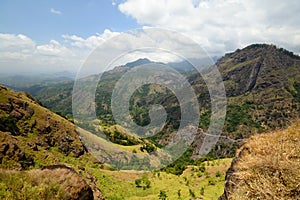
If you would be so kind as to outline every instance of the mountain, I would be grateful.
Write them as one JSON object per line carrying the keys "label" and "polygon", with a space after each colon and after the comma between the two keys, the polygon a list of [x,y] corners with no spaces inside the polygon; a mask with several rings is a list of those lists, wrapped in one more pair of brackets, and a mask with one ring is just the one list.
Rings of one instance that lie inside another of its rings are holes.
{"label": "mountain", "polygon": [[169,66],[173,68],[179,72],[184,73],[194,71],[194,69],[192,65],[187,61],[171,62],[167,63],[155,62],[148,60],[150,59],[144,58],[142,58],[135,61],[127,63],[123,66],[127,67],[132,68],[134,67],[143,65],[148,64],[164,64]]}
{"label": "mountain", "polygon": [[264,132],[278,128],[286,127],[289,123],[295,119],[299,118],[300,104],[299,98],[300,92],[300,58],[292,53],[281,48],[277,48],[273,45],[256,44],[226,55],[217,62],[217,65],[222,74],[228,99],[227,119],[225,130],[232,139],[239,139],[248,137],[254,133],[259,133]]}
{"label": "mountain", "polygon": [[[256,133],[266,132],[278,128],[283,128],[288,126],[290,122],[300,117],[300,58],[291,52],[273,45],[261,44],[254,44],[227,54],[215,62],[222,76],[226,91],[227,99],[227,109],[225,125],[220,140],[209,156],[216,157],[222,157],[233,156],[234,150],[242,144],[242,140]],[[180,121],[180,107],[175,95],[168,89],[158,85],[147,85],[140,88],[133,94],[130,108],[132,117],[137,124],[142,125],[147,125],[150,119],[148,115],[151,104],[162,104],[168,113],[166,125],[162,131],[154,137],[150,138],[155,145],[163,145],[170,140],[170,136],[173,131],[177,129]],[[111,126],[115,124],[111,111],[110,105],[110,101],[113,89],[117,82],[130,68],[125,65],[104,73],[98,86],[96,97],[96,107],[97,115],[104,126]],[[66,82],[51,85],[41,88],[32,94],[47,107],[65,116],[70,117],[72,113],[71,106],[72,82]],[[196,71],[184,74],[196,92],[198,98],[201,116],[199,125],[202,131],[206,131],[210,123],[211,109],[210,98],[208,90],[205,83],[200,75]],[[192,146],[195,150],[194,154],[196,154],[202,143],[202,138],[201,133]],[[134,62],[126,64],[132,68],[139,64],[152,63],[147,59],[141,59]],[[32,87],[27,90],[31,92]]]}
{"label": "mountain", "polygon": [[219,198],[220,200],[231,199],[284,199],[289,200],[300,199],[300,189],[299,185],[300,181],[300,150],[300,123],[298,120],[285,130],[280,130],[273,132],[253,136],[246,140],[242,147],[236,152],[236,155],[231,165],[226,174],[226,180],[224,194]]}
{"label": "mountain", "polygon": [[154,63],[156,62],[153,62],[146,58],[141,58],[137,60],[132,62],[126,63],[125,66],[126,67],[132,68],[138,66],[146,64]]}
{"label": "mountain", "polygon": [[[230,160],[211,160],[216,158],[233,156],[236,151],[236,155],[227,173],[223,199],[251,199],[255,198],[268,199],[275,197],[286,199],[299,199],[299,174],[299,129],[300,101],[300,58],[287,50],[266,44],[254,44],[223,56],[216,63],[224,81],[227,97],[227,109],[225,125],[218,143],[205,158],[194,159],[203,142],[203,136],[210,124],[211,106],[208,89],[202,77],[195,72],[183,73],[196,92],[201,113],[198,134],[191,147],[176,161],[158,172],[114,171],[110,166],[98,161],[90,154],[82,143],[78,135],[86,134],[92,136],[87,130],[75,129],[71,116],[71,103],[73,82],[69,81],[27,88],[38,100],[27,93],[13,91],[0,86],[0,179],[4,189],[0,189],[0,198],[8,196],[14,199],[24,199],[22,190],[33,196],[40,190],[41,198],[47,198],[47,190],[58,199],[71,198],[77,199],[79,194],[97,199],[105,198],[110,199],[156,199],[160,193],[166,192],[171,199],[177,199],[181,194],[182,199],[201,197],[211,199],[221,195],[225,169]],[[129,103],[132,119],[141,126],[149,124],[149,105],[160,104],[165,108],[167,115],[165,128],[157,134],[146,139],[134,137],[124,129],[115,123],[110,106],[111,95],[117,81],[131,68],[124,66],[120,66],[103,74],[96,93],[96,113],[105,134],[117,147],[128,150],[134,154],[151,154],[154,149],[160,149],[169,142],[179,125],[181,112],[178,100],[170,89],[156,84],[148,84],[137,89],[133,94]],[[138,167],[148,160],[136,160],[134,166]],[[56,114],[41,106],[41,103],[60,114]],[[59,183],[55,182],[57,173],[62,175]],[[67,181],[70,176],[74,177],[74,185]],[[284,129],[293,124],[288,130],[274,131],[274,129]],[[87,82],[98,75],[84,78]],[[47,179],[43,183],[44,177],[54,177]],[[67,116],[68,120],[60,115]],[[148,189],[149,180],[151,184]]]}
{"label": "mountain", "polygon": [[29,88],[33,86],[39,85],[40,87],[45,86],[59,82],[65,81],[69,81],[74,80],[76,74],[66,71],[60,71],[62,72],[50,73],[45,73],[33,74],[29,73],[19,74],[8,74],[1,74],[0,72],[0,84],[8,86],[8,87],[17,91],[23,91],[26,89],[24,88]]}

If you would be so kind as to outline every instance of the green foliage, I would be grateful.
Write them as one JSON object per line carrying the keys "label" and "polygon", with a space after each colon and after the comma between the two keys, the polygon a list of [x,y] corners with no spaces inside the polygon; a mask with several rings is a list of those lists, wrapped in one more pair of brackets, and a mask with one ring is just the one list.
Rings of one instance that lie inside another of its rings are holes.
{"label": "green foliage", "polygon": [[159,196],[158,194],[159,199],[164,200],[165,200],[167,199],[167,195],[165,191],[161,190],[160,191]]}
{"label": "green foliage", "polygon": [[191,189],[189,189],[189,195],[193,198],[197,197],[196,196],[193,190]]}
{"label": "green foliage", "polygon": [[203,197],[205,190],[206,189],[202,186],[200,189],[200,195],[202,195]]}
{"label": "green foliage", "polygon": [[122,145],[126,146],[130,146],[139,144],[139,141],[133,137],[122,133],[117,129],[112,130],[110,129],[104,129],[103,132],[108,138],[111,142]]}
{"label": "green foliage", "polygon": [[221,177],[222,173],[219,171],[217,171],[215,175],[217,177]]}
{"label": "green foliage", "polygon": [[154,145],[150,143],[144,143],[146,144],[142,144],[144,145],[140,147],[140,149],[143,153],[144,151],[145,149],[146,151],[146,152],[150,153],[156,150],[156,149],[155,145]]}
{"label": "green foliage", "polygon": [[136,178],[135,183],[136,187],[140,187],[144,189],[144,190],[151,187],[151,182],[148,178],[147,174],[145,174],[141,177],[143,178],[137,179]]}
{"label": "green foliage", "polygon": [[136,179],[135,181],[136,187],[141,187],[142,179]]}
{"label": "green foliage", "polygon": [[117,195],[114,195],[110,196],[106,199],[111,200],[121,200],[125,199],[121,196]]}
{"label": "green foliage", "polygon": [[206,164],[202,163],[198,166],[200,167],[198,168],[200,172],[204,173],[206,169],[205,165]]}
{"label": "green foliage", "polygon": [[19,132],[17,131],[19,130],[18,127],[16,125],[14,118],[11,116],[9,115],[5,117],[1,117],[0,120],[0,130],[6,132],[4,131],[9,131],[13,133]]}
{"label": "green foliage", "polygon": [[215,185],[216,184],[216,180],[212,177],[211,177],[209,178],[208,179],[208,185]]}
{"label": "green foliage", "polygon": [[293,86],[295,90],[291,92],[293,93],[292,94],[295,100],[299,102],[300,102],[300,82],[294,82]]}
{"label": "green foliage", "polygon": [[252,118],[249,114],[250,107],[249,103],[245,103],[245,104],[241,106],[237,105],[228,105],[227,110],[225,126],[226,131],[229,132],[233,132],[237,131],[239,125],[243,125],[242,124],[247,126],[252,127],[260,128],[260,124],[252,120]]}
{"label": "green foliage", "polygon": [[64,199],[69,199],[69,198],[62,189],[60,185],[55,183],[47,183],[37,184],[37,181],[33,177],[29,175],[24,172],[13,172],[15,173],[0,172],[0,199],[26,199],[30,200],[49,199],[57,200]]}
{"label": "green foliage", "polygon": [[191,157],[193,150],[194,149],[190,148],[186,150],[183,155],[176,160],[176,161],[164,168],[164,172],[165,170],[168,174],[169,173],[176,175],[181,175],[186,168],[188,164],[195,164],[195,162]]}
{"label": "green foliage", "polygon": [[211,110],[210,110],[208,111],[207,111],[202,114],[201,114],[200,118],[199,127],[200,127],[206,130],[206,128],[207,130],[210,124],[211,112]]}
{"label": "green foliage", "polygon": [[181,197],[181,190],[180,188],[177,192],[178,198],[179,200]]}

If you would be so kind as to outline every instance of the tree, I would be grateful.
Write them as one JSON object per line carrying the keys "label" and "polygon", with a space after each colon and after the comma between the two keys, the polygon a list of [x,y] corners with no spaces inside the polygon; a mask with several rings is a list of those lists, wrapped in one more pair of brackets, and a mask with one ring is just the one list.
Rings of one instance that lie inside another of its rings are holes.
{"label": "tree", "polygon": [[165,191],[161,190],[160,189],[160,194],[158,195],[159,199],[164,200],[168,199],[167,198],[167,195]]}
{"label": "tree", "polygon": [[135,181],[136,187],[141,187],[142,179],[136,179]]}
{"label": "tree", "polygon": [[189,188],[189,193],[192,198],[195,198],[196,196],[194,192],[190,189]]}
{"label": "tree", "polygon": [[178,196],[178,199],[182,198],[181,197],[181,190],[180,188],[177,192]]}
{"label": "tree", "polygon": [[200,191],[200,195],[202,195],[203,197],[204,193],[204,187],[201,187]]}
{"label": "tree", "polygon": [[151,184],[151,182],[148,178],[147,174],[145,174],[141,177],[143,178],[137,179],[135,181],[136,187],[142,187],[145,191],[145,189],[150,188]]}

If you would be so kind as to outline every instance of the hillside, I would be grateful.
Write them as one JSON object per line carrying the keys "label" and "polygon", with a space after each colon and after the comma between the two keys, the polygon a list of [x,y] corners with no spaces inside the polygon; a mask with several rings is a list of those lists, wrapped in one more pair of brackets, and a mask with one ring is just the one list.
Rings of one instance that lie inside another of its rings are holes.
{"label": "hillside", "polygon": [[[299,192],[291,177],[298,179],[297,174],[289,171],[289,167],[297,169],[299,161],[299,128],[298,123],[287,130],[276,134],[269,133],[251,137],[257,133],[269,132],[275,129],[287,127],[300,116],[300,58],[292,53],[271,45],[251,45],[245,48],[226,55],[216,63],[223,77],[228,100],[226,120],[222,135],[216,146],[205,158],[198,160],[191,159],[201,145],[202,131],[206,131],[210,121],[210,103],[209,94],[202,77],[195,73],[183,73],[197,93],[201,113],[199,135],[190,148],[174,163],[159,171],[148,172],[126,171],[115,171],[109,166],[95,159],[82,144],[71,118],[72,81],[62,82],[45,86],[35,86],[26,89],[40,99],[37,101],[27,93],[13,91],[1,86],[0,91],[0,174],[1,184],[0,197],[24,198],[24,191],[34,198],[35,191],[40,191],[45,198],[49,195],[59,199],[75,199],[81,195],[96,199],[157,199],[161,191],[173,199],[180,196],[184,199],[200,197],[204,199],[215,199],[221,195],[225,172],[229,166],[230,159],[212,160],[216,158],[232,156],[237,148],[244,143],[245,138],[250,138],[246,144],[242,147],[228,172],[224,197],[237,198],[246,191],[253,191],[244,198],[253,198],[262,194],[255,193],[255,186],[264,185],[269,193],[262,197],[267,198],[275,196],[293,199]],[[130,102],[130,109],[133,120],[141,126],[149,124],[149,109],[151,104],[162,104],[167,112],[167,124],[161,132],[146,140],[132,136],[124,129],[116,125],[110,109],[110,97],[117,80],[128,70],[134,67],[134,62],[129,66],[120,66],[103,74],[102,81],[98,84],[96,99],[96,109],[100,124],[109,140],[117,146],[135,153],[150,154],[152,150],[164,146],[178,127],[180,120],[180,109],[176,96],[167,88],[155,84],[142,86],[132,95]],[[59,171],[62,175],[59,183],[50,178],[45,181],[40,177],[51,176]],[[272,154],[279,150],[277,143],[285,156],[274,156],[283,162],[279,165]],[[259,173],[250,176],[248,171],[239,174],[240,171],[257,169]],[[277,172],[284,174],[270,184],[269,176],[277,177]],[[70,174],[75,179],[70,191],[68,180]],[[271,189],[276,187],[282,186],[280,195]],[[58,114],[56,114],[41,106],[40,101]],[[93,135],[87,131],[80,130],[80,134]],[[139,160],[134,166],[139,167],[143,160]],[[246,160],[240,155],[249,155]],[[261,154],[262,159],[253,157]],[[266,161],[263,156],[271,155]],[[68,120],[59,115],[67,116]],[[30,193],[29,188],[34,188]],[[291,154],[287,153],[290,148]]]}
{"label": "hillside", "polygon": [[284,199],[289,200],[300,199],[300,189],[299,185],[300,181],[300,124],[299,120],[287,129],[259,135],[253,136],[246,140],[244,145],[238,150],[229,170],[227,172],[226,177],[225,190],[223,196],[219,199]]}
{"label": "hillside", "polygon": [[[186,199],[200,197],[204,199],[215,199],[222,194],[225,175],[232,159],[211,160],[206,162],[199,162],[192,166],[188,166],[181,175],[174,175],[168,172],[158,171],[147,172],[135,171],[117,171],[95,159],[83,146],[74,125],[64,118],[39,105],[37,101],[28,94],[23,92],[15,92],[0,85],[0,199],[69,199],[106,199],[110,200],[123,199],[151,199],[156,200],[162,191],[171,199],[181,198]],[[85,134],[91,134],[85,130]]]}
{"label": "hillside", "polygon": [[[256,133],[260,133],[269,131],[279,127],[287,127],[291,121],[300,117],[300,58],[291,52],[273,45],[261,44],[254,44],[227,54],[217,61],[216,65],[221,73],[225,85],[227,98],[227,112],[225,124],[221,139],[216,147],[209,155],[212,157],[222,157],[233,156],[235,149],[241,145],[242,139],[247,138]],[[133,95],[130,104],[131,113],[132,117],[136,123],[143,126],[149,124],[149,105],[158,104],[162,104],[168,112],[167,123],[163,131],[150,139],[157,145],[164,145],[168,140],[172,131],[177,129],[180,121],[180,109],[179,104],[174,94],[168,89],[158,85],[145,85],[137,90]],[[137,64],[151,62],[145,58],[128,64],[131,67],[125,66],[120,66],[110,71],[104,73],[97,89],[96,102],[97,115],[103,126],[111,126],[115,124],[113,117],[111,113],[110,102],[112,91],[117,81],[124,73]],[[71,95],[73,82],[65,82],[51,85],[44,87],[38,88],[31,87],[26,90],[30,92],[48,108],[65,116],[71,117],[72,113],[71,106]],[[208,90],[201,76],[194,72],[184,73],[196,92],[198,98],[201,116],[199,126],[202,130],[206,131],[210,123],[210,99]],[[193,145],[196,154],[201,145],[201,135]]]}
{"label": "hillside", "polygon": [[79,164],[86,159],[93,163],[95,160],[86,150],[80,140],[74,125],[67,120],[39,105],[39,103],[27,93],[21,92],[16,93],[0,85],[0,176],[1,184],[0,195],[1,199],[41,199],[39,198],[67,199],[103,199],[100,191],[92,181],[78,174],[78,168],[86,164]]}

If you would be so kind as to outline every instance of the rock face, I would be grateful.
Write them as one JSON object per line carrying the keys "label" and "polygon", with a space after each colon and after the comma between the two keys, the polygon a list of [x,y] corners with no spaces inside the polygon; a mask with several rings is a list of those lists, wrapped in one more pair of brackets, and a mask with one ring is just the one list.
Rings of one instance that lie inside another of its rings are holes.
{"label": "rock face", "polygon": [[249,91],[256,92],[260,92],[260,91],[270,87],[277,89],[281,87],[287,87],[289,83],[286,79],[294,77],[296,81],[298,78],[295,73],[299,71],[300,58],[287,50],[280,49],[273,45],[259,44],[253,44],[241,50],[238,50],[233,53],[227,54],[216,63],[221,73],[222,73],[226,88],[227,96],[230,97],[241,95]]}
{"label": "rock face", "polygon": [[244,145],[238,150],[236,156],[226,174],[226,178],[224,194],[219,198],[220,200],[231,199],[300,199],[300,186],[299,188],[300,178],[300,122],[298,121],[286,130],[254,136],[248,139]]}
{"label": "rock face", "polygon": [[0,141],[0,163],[4,162],[8,160],[13,160],[14,162],[9,166],[10,168],[21,169],[26,169],[31,166],[34,166],[34,160],[32,156],[31,155],[27,155],[18,145],[18,139],[14,137],[9,133],[0,131],[0,136],[1,134]]}

